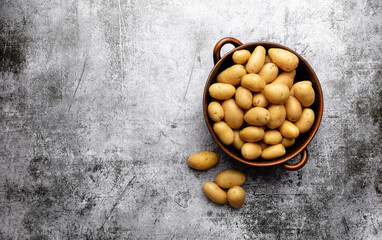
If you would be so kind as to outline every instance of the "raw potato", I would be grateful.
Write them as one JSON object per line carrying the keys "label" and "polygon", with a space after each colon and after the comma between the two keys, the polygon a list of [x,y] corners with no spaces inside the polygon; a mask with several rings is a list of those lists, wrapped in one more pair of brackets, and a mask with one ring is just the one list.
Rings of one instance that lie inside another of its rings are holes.
{"label": "raw potato", "polygon": [[244,115],[244,119],[248,124],[257,126],[261,126],[265,125],[269,122],[270,118],[270,116],[269,111],[265,108],[259,107],[255,107],[251,109]]}
{"label": "raw potato", "polygon": [[263,66],[265,61],[266,50],[265,49],[263,46],[257,46],[253,52],[250,56],[246,65],[246,69],[248,73],[258,73]]}
{"label": "raw potato", "polygon": [[252,127],[247,127],[241,130],[239,134],[240,134],[240,138],[246,142],[257,142],[263,139],[264,135],[264,131],[262,128],[258,127],[254,127],[250,126]]}
{"label": "raw potato", "polygon": [[205,182],[203,186],[203,190],[206,196],[212,201],[218,204],[225,204],[227,201],[227,195],[225,191],[221,189],[218,185],[212,182]]}
{"label": "raw potato", "polygon": [[218,160],[218,156],[216,153],[207,151],[206,151],[191,155],[188,159],[188,164],[191,168],[199,170],[205,170],[210,168],[217,164]]}
{"label": "raw potato", "polygon": [[252,101],[253,106],[258,107],[263,107],[265,108],[268,104],[268,102],[265,97],[263,93],[256,93],[253,97],[253,103]]}
{"label": "raw potato", "polygon": [[234,136],[233,145],[236,149],[241,150],[243,145],[244,145],[245,142],[240,138],[239,133],[241,131],[237,130],[234,130]]}
{"label": "raw potato", "polygon": [[215,102],[211,102],[208,106],[208,109],[207,109],[209,117],[215,122],[220,122],[224,117],[224,111],[222,107],[219,102],[213,101]]}
{"label": "raw potato", "polygon": [[246,143],[242,146],[241,151],[241,153],[244,158],[248,160],[252,160],[256,159],[260,156],[262,151],[262,147],[259,144],[255,143]]}
{"label": "raw potato", "polygon": [[246,178],[244,174],[240,172],[235,170],[230,169],[222,172],[215,178],[215,181],[218,186],[222,188],[228,189],[234,186],[239,186],[245,183]]}
{"label": "raw potato", "polygon": [[277,104],[281,104],[285,102],[289,97],[289,89],[287,85],[280,83],[272,83],[267,85],[266,85],[264,89],[264,94],[267,100],[271,103]]}
{"label": "raw potato", "polygon": [[291,122],[287,120],[285,120],[281,126],[280,125],[279,130],[282,135],[283,136],[287,138],[297,138],[299,135],[299,129]]}
{"label": "raw potato", "polygon": [[234,134],[233,130],[224,122],[223,121],[216,123],[213,125],[213,129],[216,134],[223,144],[228,145],[232,144],[234,139]]}
{"label": "raw potato", "polygon": [[284,106],[285,105],[270,105],[272,106],[268,107],[268,110],[270,114],[270,119],[267,125],[268,128],[273,129],[277,128],[282,125],[286,118],[286,110]]}
{"label": "raw potato", "polygon": [[284,155],[285,155],[286,151],[284,146],[281,144],[276,144],[278,145],[274,145],[270,146],[263,150],[261,157],[264,159],[272,159],[280,157]]}
{"label": "raw potato", "polygon": [[268,147],[268,145],[262,141],[260,141],[256,143],[259,144],[262,150],[263,150]]}
{"label": "raw potato", "polygon": [[248,60],[251,54],[248,50],[242,49],[244,50],[239,50],[235,51],[232,57],[234,62],[237,64],[245,64]]}
{"label": "raw potato", "polygon": [[282,141],[281,142],[282,145],[287,148],[288,147],[292,146],[295,142],[295,139],[292,139],[283,137]]}
{"label": "raw potato", "polygon": [[271,63],[272,63],[271,59],[268,54],[266,54],[264,64]]}
{"label": "raw potato", "polygon": [[217,77],[217,82],[220,83],[226,83],[234,85],[238,85],[241,81],[242,77],[247,74],[247,73],[243,65],[237,64],[226,69],[220,73]]}
{"label": "raw potato", "polygon": [[302,113],[302,115],[300,119],[296,122],[294,123],[297,128],[299,129],[301,135],[302,134],[308,132],[312,126],[315,120],[315,115],[313,110],[309,108],[305,108]]}
{"label": "raw potato", "polygon": [[302,108],[300,102],[294,96],[290,96],[286,102],[285,103],[286,115],[288,119],[289,120],[293,122],[299,120],[302,114]]}
{"label": "raw potato", "polygon": [[235,186],[231,188],[230,188],[227,193],[227,196],[229,204],[234,208],[240,208],[244,205],[245,199],[245,191],[239,186]]}
{"label": "raw potato", "polygon": [[209,95],[213,98],[221,100],[229,99],[230,98],[234,95],[236,90],[234,86],[230,84],[222,83],[213,83],[209,88]]}
{"label": "raw potato", "polygon": [[238,106],[244,109],[249,109],[252,105],[253,97],[251,91],[241,86],[236,89],[235,98],[235,100]]}
{"label": "raw potato", "polygon": [[243,118],[244,114],[242,109],[237,105],[234,99],[229,99],[224,101],[223,101],[222,105],[224,112],[224,119],[228,126],[233,129],[237,129],[241,127],[244,121]]}
{"label": "raw potato", "polygon": [[266,63],[268,64],[264,64],[264,65],[258,74],[260,76],[265,80],[267,84],[273,82],[276,78],[278,74],[278,67],[273,63]]}
{"label": "raw potato", "polygon": [[302,82],[298,82],[293,85],[294,96],[299,100],[302,106],[307,107],[311,106],[314,103],[315,99],[315,94],[314,90],[310,81],[300,81]]}
{"label": "raw potato", "polygon": [[268,50],[268,53],[273,63],[274,63],[283,70],[287,72],[290,72],[296,69],[299,63],[299,60],[297,56],[289,51],[279,48],[272,48]]}
{"label": "raw potato", "polygon": [[259,92],[263,90],[266,85],[266,83],[264,79],[260,76],[257,74],[248,74],[242,77],[241,86],[242,86],[254,92]]}
{"label": "raw potato", "polygon": [[272,82],[275,83],[283,83],[288,86],[289,89],[291,89],[293,85],[294,80],[296,73],[296,71],[294,70],[291,72],[284,72],[278,75],[274,81]]}
{"label": "raw potato", "polygon": [[268,130],[264,132],[266,133],[265,134],[263,140],[266,144],[273,145],[280,143],[282,140],[282,136],[280,132],[276,130]]}

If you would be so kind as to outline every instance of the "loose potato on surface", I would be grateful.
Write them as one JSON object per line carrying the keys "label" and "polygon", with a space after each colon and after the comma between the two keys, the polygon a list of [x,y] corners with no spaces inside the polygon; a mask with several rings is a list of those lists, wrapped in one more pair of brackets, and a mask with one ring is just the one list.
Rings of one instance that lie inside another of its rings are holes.
{"label": "loose potato on surface", "polygon": [[272,48],[268,50],[268,53],[273,63],[274,63],[284,71],[289,72],[290,72],[296,69],[299,63],[299,60],[297,56],[291,52],[280,48]]}
{"label": "loose potato on surface", "polygon": [[236,90],[234,86],[230,84],[222,83],[213,83],[209,88],[209,95],[213,98],[221,100],[225,100],[230,98],[233,96],[234,96]]}
{"label": "loose potato on surface", "polygon": [[247,74],[247,73],[243,65],[237,64],[226,69],[220,73],[217,77],[217,82],[220,83],[226,83],[234,85],[234,86],[239,84],[240,83],[243,76]]}
{"label": "loose potato on surface", "polygon": [[261,157],[264,159],[272,159],[280,157],[284,155],[285,155],[286,151],[284,146],[281,144],[276,144],[278,145],[274,145],[270,146],[263,150]]}
{"label": "loose potato on surface", "polygon": [[220,140],[223,144],[228,145],[232,144],[234,139],[234,134],[233,130],[224,122],[222,121],[217,123],[216,123],[213,125],[213,129],[216,134]]}
{"label": "loose potato on surface", "polygon": [[253,106],[257,107],[261,107],[265,108],[268,104],[268,102],[265,97],[263,93],[256,93],[255,95],[254,93],[253,99],[253,103],[252,101]]}
{"label": "loose potato on surface", "polygon": [[266,85],[264,89],[264,95],[268,101],[269,102],[275,104],[281,104],[285,102],[289,97],[289,89],[287,85],[280,83],[272,83],[267,85]]}
{"label": "loose potato on surface", "polygon": [[207,110],[209,116],[214,122],[218,122],[222,120],[224,117],[224,111],[220,103],[219,103],[215,101],[209,104]]}
{"label": "loose potato on surface", "polygon": [[203,186],[203,190],[206,196],[212,201],[218,204],[225,204],[227,201],[227,193],[223,190],[216,184],[212,182],[205,182]]}
{"label": "loose potato on surface", "polygon": [[246,69],[248,73],[258,73],[264,65],[266,52],[265,48],[262,46],[257,46],[253,52],[250,56],[246,65]]}
{"label": "loose potato on surface", "polygon": [[237,129],[241,127],[244,121],[243,116],[244,118],[244,114],[242,109],[237,105],[235,100],[233,99],[229,99],[222,102],[222,106],[224,111],[224,121],[227,123],[229,127],[233,129]]}
{"label": "loose potato on surface", "polygon": [[264,64],[262,68],[259,72],[258,75],[262,77],[266,82],[267,84],[273,82],[276,78],[278,74],[278,67],[273,63],[266,63],[268,64]]}
{"label": "loose potato on surface", "polygon": [[241,86],[236,89],[235,98],[235,100],[238,106],[244,109],[248,109],[252,106],[253,98],[251,91],[247,89],[244,87]]}
{"label": "loose potato on surface", "polygon": [[314,90],[310,81],[302,81],[294,84],[292,89],[293,89],[294,96],[299,100],[302,106],[307,107],[311,106],[314,103],[315,99],[315,94]]}
{"label": "loose potato on surface", "polygon": [[248,124],[256,126],[261,126],[265,125],[269,122],[270,118],[270,114],[268,110],[265,108],[259,107],[255,107],[251,109],[244,115],[244,119]]}
{"label": "loose potato on surface", "polygon": [[242,146],[241,151],[241,153],[244,158],[248,160],[253,160],[259,158],[259,155],[260,157],[262,151],[262,147],[259,144],[255,143],[246,143]]}
{"label": "loose potato on surface", "polygon": [[236,170],[228,169],[230,170],[226,170],[217,175],[217,176],[215,179],[216,184],[220,187],[223,188],[228,189],[234,186],[240,186],[245,183],[246,177],[243,173],[242,173]]}
{"label": "loose potato on surface", "polygon": [[216,153],[207,151],[203,151],[196,154],[191,155],[188,159],[188,164],[191,168],[199,170],[205,170],[210,168],[217,164],[218,160],[218,156]]}
{"label": "loose potato on surface", "polygon": [[237,64],[243,64],[247,63],[248,60],[251,54],[248,50],[242,49],[244,50],[239,50],[235,51],[232,57],[233,61]]}
{"label": "loose potato on surface", "polygon": [[294,123],[297,128],[299,129],[301,135],[302,134],[308,132],[311,128],[315,120],[315,115],[313,110],[309,108],[305,108],[302,113],[302,115],[300,119],[296,122]]}
{"label": "loose potato on surface", "polygon": [[266,85],[266,83],[264,79],[260,76],[257,74],[248,74],[242,77],[241,86],[242,86],[254,92],[259,92],[263,90]]}
{"label": "loose potato on surface", "polygon": [[245,199],[245,193],[244,189],[239,186],[235,186],[231,188],[230,188],[227,193],[227,196],[229,204],[234,208],[240,208],[244,205]]}
{"label": "loose potato on surface", "polygon": [[250,126],[252,127],[247,127],[241,130],[239,134],[240,138],[246,142],[257,142],[263,139],[264,135],[264,131],[262,128],[258,127],[254,127]]}

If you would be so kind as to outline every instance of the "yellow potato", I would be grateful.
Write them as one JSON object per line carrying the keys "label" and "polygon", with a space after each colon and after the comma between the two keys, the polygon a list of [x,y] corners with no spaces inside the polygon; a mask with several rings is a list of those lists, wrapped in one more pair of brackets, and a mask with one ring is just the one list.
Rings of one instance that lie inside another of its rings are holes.
{"label": "yellow potato", "polygon": [[244,109],[249,109],[252,105],[253,97],[251,91],[241,86],[236,89],[235,98],[235,100],[238,106]]}
{"label": "yellow potato", "polygon": [[272,48],[268,50],[268,53],[273,63],[274,63],[284,71],[289,72],[290,72],[296,69],[299,63],[299,60],[297,56],[289,51],[279,48]]}
{"label": "yellow potato", "polygon": [[270,116],[269,111],[265,108],[259,107],[255,107],[251,109],[244,115],[244,119],[248,124],[257,126],[261,126],[265,125],[269,122],[270,118]]}
{"label": "yellow potato", "polygon": [[241,130],[239,134],[241,139],[246,142],[257,142],[263,139],[264,135],[264,131],[262,128],[258,127],[254,127],[250,126],[251,127],[247,127]]}
{"label": "yellow potato", "polygon": [[264,132],[266,133],[265,134],[263,140],[266,144],[273,145],[280,143],[282,139],[282,137],[281,133],[277,130],[268,130]]}
{"label": "yellow potato", "polygon": [[258,107],[263,107],[265,108],[268,104],[268,102],[265,97],[263,93],[256,93],[255,95],[254,93],[253,99],[253,103],[252,101],[253,106]]}
{"label": "yellow potato", "polygon": [[225,204],[227,201],[227,195],[225,191],[221,189],[218,185],[212,182],[205,182],[203,186],[203,190],[206,196],[212,201],[219,204]]}
{"label": "yellow potato", "polygon": [[268,107],[268,110],[270,115],[270,119],[267,125],[267,127],[271,129],[275,129],[282,125],[282,124],[285,120],[286,116],[286,110],[284,106],[285,105],[272,105]]}
{"label": "yellow potato", "polygon": [[274,145],[270,146],[263,150],[261,157],[264,159],[272,159],[280,157],[284,155],[285,155],[286,151],[284,146],[281,144],[276,144],[278,145]]}
{"label": "yellow potato", "polygon": [[266,52],[265,48],[261,46],[257,46],[253,52],[250,56],[246,65],[246,69],[248,73],[258,73],[263,66],[264,65]]}
{"label": "yellow potato", "polygon": [[299,135],[299,129],[291,122],[287,120],[285,120],[281,126],[280,125],[279,130],[282,135],[283,136],[287,138],[297,138]]}
{"label": "yellow potato", "polygon": [[278,74],[278,67],[273,63],[267,63],[266,65],[265,63],[259,72],[258,75],[262,77],[266,82],[267,84],[273,82],[276,78]]}
{"label": "yellow potato", "polygon": [[215,179],[216,184],[220,187],[223,188],[228,189],[234,186],[239,186],[245,183],[246,178],[244,174],[236,170],[228,169],[230,170],[226,170],[217,175],[217,176]]}
{"label": "yellow potato", "polygon": [[289,89],[287,85],[280,83],[272,83],[267,85],[266,85],[264,89],[264,95],[269,102],[272,103],[277,104],[281,104],[285,102],[289,97]]}
{"label": "yellow potato", "polygon": [[294,93],[294,91],[293,86],[290,90],[290,96],[295,96]]}
{"label": "yellow potato", "polygon": [[248,50],[242,49],[243,50],[239,50],[235,51],[232,57],[233,61],[237,64],[245,64],[248,60],[251,54]]}
{"label": "yellow potato", "polygon": [[233,145],[236,149],[241,150],[241,149],[245,142],[241,139],[239,133],[241,131],[237,130],[234,130],[234,136]]}
{"label": "yellow potato", "polygon": [[257,74],[248,74],[242,77],[241,86],[242,86],[254,92],[259,92],[263,90],[266,84],[265,80]]}
{"label": "yellow potato", "polygon": [[315,120],[315,115],[313,110],[309,108],[305,108],[302,113],[302,115],[300,119],[296,122],[294,123],[297,128],[299,129],[301,135],[302,134],[308,132],[312,126]]}
{"label": "yellow potato", "polygon": [[292,146],[295,142],[295,139],[292,139],[283,137],[282,141],[281,142],[282,145],[287,148],[288,147]]}
{"label": "yellow potato", "polygon": [[288,119],[289,120],[293,122],[297,121],[301,117],[302,113],[302,108],[300,102],[294,96],[290,96],[284,105],[286,110],[286,115]]}
{"label": "yellow potato", "polygon": [[209,104],[207,110],[209,116],[214,122],[218,122],[222,120],[224,117],[224,111],[220,103],[219,103],[215,101]]}
{"label": "yellow potato", "polygon": [[257,142],[257,144],[259,144],[262,150],[268,147],[268,146],[265,142],[261,141]]}
{"label": "yellow potato", "polygon": [[239,186],[235,186],[231,188],[230,188],[227,193],[227,196],[229,204],[234,208],[240,208],[244,205],[245,199],[245,191]]}
{"label": "yellow potato", "polygon": [[268,54],[266,54],[264,64],[271,63],[272,63],[271,59]]}
{"label": "yellow potato", "polygon": [[271,83],[283,83],[288,86],[289,89],[291,89],[293,85],[295,76],[296,75],[296,71],[294,70],[291,72],[284,72],[278,75],[274,81]]}
{"label": "yellow potato", "polygon": [[200,152],[196,154],[191,155],[188,159],[188,164],[191,168],[199,170],[205,170],[210,168],[217,164],[218,160],[218,156],[216,153],[207,151],[203,151],[205,152]]}
{"label": "yellow potato", "polygon": [[226,83],[234,85],[238,85],[241,81],[242,77],[247,74],[247,73],[243,65],[237,64],[226,69],[220,73],[219,74],[217,77],[217,82],[220,83]]}
{"label": "yellow potato", "polygon": [[213,83],[209,88],[209,95],[213,98],[221,100],[229,99],[230,98],[234,95],[236,90],[234,86],[230,84],[222,83]]}
{"label": "yellow potato", "polygon": [[243,118],[244,114],[242,109],[237,105],[234,99],[228,99],[222,102],[222,106],[224,111],[224,119],[228,126],[233,129],[237,129],[241,127],[244,121]]}
{"label": "yellow potato", "polygon": [[256,159],[261,155],[262,149],[260,145],[256,143],[246,143],[242,146],[241,151],[241,153],[244,158],[248,160],[252,160]]}
{"label": "yellow potato", "polygon": [[300,81],[302,82],[298,82],[293,85],[294,96],[299,100],[302,106],[307,107],[311,106],[314,103],[315,99],[315,94],[314,90],[310,81]]}
{"label": "yellow potato", "polygon": [[232,144],[233,142],[234,137],[234,133],[233,131],[225,122],[221,121],[222,122],[218,122],[213,125],[213,129],[216,134],[223,144],[228,145]]}

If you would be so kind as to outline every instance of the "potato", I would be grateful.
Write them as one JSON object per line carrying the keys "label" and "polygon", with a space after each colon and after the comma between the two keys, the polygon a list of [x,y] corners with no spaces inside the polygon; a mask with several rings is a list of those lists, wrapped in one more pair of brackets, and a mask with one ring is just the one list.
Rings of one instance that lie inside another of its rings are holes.
{"label": "potato", "polygon": [[267,125],[267,127],[271,129],[275,129],[282,125],[282,124],[285,120],[286,116],[286,110],[284,106],[285,105],[272,105],[268,107],[268,110],[270,115],[270,119]]}
{"label": "potato", "polygon": [[294,93],[294,91],[293,86],[290,90],[290,96],[295,96]]}
{"label": "potato", "polygon": [[262,150],[268,147],[268,146],[265,142],[261,141],[257,142],[257,144],[259,144]]}
{"label": "potato", "polygon": [[282,141],[281,142],[282,145],[287,148],[288,147],[292,146],[295,142],[295,139],[292,139],[283,137]]}
{"label": "potato", "polygon": [[311,106],[314,103],[315,99],[315,94],[314,90],[310,81],[300,81],[302,82],[298,82],[293,85],[294,96],[299,100],[302,106],[307,107]]}
{"label": "potato", "polygon": [[301,117],[302,113],[302,108],[300,102],[294,96],[290,96],[283,106],[285,106],[287,119],[293,122],[297,121]]}
{"label": "potato", "polygon": [[203,151],[205,152],[200,152],[196,154],[191,155],[188,159],[188,164],[191,168],[199,170],[205,170],[210,168],[217,164],[218,160],[218,156],[216,153],[207,151]]}
{"label": "potato", "polygon": [[301,135],[302,134],[308,132],[312,126],[315,120],[315,115],[313,110],[309,108],[305,108],[302,112],[302,116],[301,117],[298,121],[294,123],[297,128],[299,129]]}
{"label": "potato", "polygon": [[272,48],[268,50],[268,53],[273,63],[274,63],[284,71],[289,72],[290,72],[296,69],[299,63],[299,60],[297,56],[289,51],[279,48]]}
{"label": "potato", "polygon": [[246,69],[248,73],[258,73],[263,66],[264,65],[266,52],[265,48],[262,46],[257,46],[254,50],[252,54],[250,56],[246,65]]}
{"label": "potato", "polygon": [[262,140],[264,136],[264,131],[262,128],[258,127],[254,127],[250,126],[251,127],[247,127],[241,130],[239,134],[241,139],[246,142],[256,142]]}
{"label": "potato", "polygon": [[224,117],[224,111],[220,103],[219,103],[215,101],[209,104],[207,110],[209,116],[214,122],[218,122],[222,120]]}
{"label": "potato", "polygon": [[225,191],[221,189],[218,185],[212,182],[205,182],[203,185],[203,190],[206,196],[212,201],[218,204],[225,204],[227,201],[227,195]]}
{"label": "potato", "polygon": [[278,67],[273,63],[267,63],[266,65],[265,63],[259,72],[258,75],[262,77],[266,82],[267,84],[273,82],[276,78],[278,74]]}
{"label": "potato", "polygon": [[248,160],[252,160],[256,159],[261,155],[262,149],[260,145],[256,143],[246,143],[242,146],[241,151],[241,153],[244,158]]}
{"label": "potato", "polygon": [[281,104],[285,102],[289,97],[289,89],[287,85],[280,83],[272,83],[267,85],[266,85],[264,89],[264,95],[269,102],[272,103],[277,104]]}
{"label": "potato", "polygon": [[296,71],[294,70],[291,72],[284,72],[278,75],[274,81],[271,83],[283,83],[288,86],[289,89],[291,89],[293,85],[295,76],[296,75]]}
{"label": "potato", "polygon": [[282,136],[280,132],[276,130],[268,130],[264,132],[266,133],[265,134],[263,140],[266,144],[273,145],[280,143],[282,139]]}
{"label": "potato", "polygon": [[251,109],[244,115],[244,119],[248,124],[257,126],[261,126],[265,125],[269,122],[270,118],[270,116],[269,111],[265,108],[259,107],[255,107]]}
{"label": "potato", "polygon": [[232,57],[233,61],[237,64],[245,64],[248,60],[251,54],[248,50],[242,49],[244,50],[239,50],[235,51]]}
{"label": "potato", "polygon": [[230,170],[226,170],[217,175],[217,176],[215,179],[216,184],[220,187],[223,188],[228,189],[234,186],[239,186],[245,183],[246,178],[244,174],[240,172],[235,170],[229,169]]}
{"label": "potato", "polygon": [[235,186],[231,188],[230,188],[227,193],[227,196],[229,204],[234,208],[240,208],[244,205],[245,199],[245,191],[239,186]]}
{"label": "potato", "polygon": [[268,104],[268,102],[265,97],[263,93],[256,93],[255,95],[254,93],[253,99],[253,103],[252,101],[253,106],[258,107],[263,107],[265,108]]}
{"label": "potato", "polygon": [[287,120],[285,120],[281,126],[279,128],[280,133],[285,137],[288,138],[297,138],[299,135],[299,129],[291,122]]}
{"label": "potato", "polygon": [[264,64],[271,63],[272,63],[271,59],[268,54],[266,54]]}
{"label": "potato", "polygon": [[241,131],[237,130],[234,130],[234,136],[233,145],[236,149],[241,150],[241,149],[245,142],[241,139],[239,133]]}
{"label": "potato", "polygon": [[264,159],[272,159],[280,157],[284,155],[285,155],[286,151],[284,146],[281,144],[276,144],[278,145],[274,145],[270,146],[263,150],[261,157]]}
{"label": "potato", "polygon": [[233,143],[234,135],[233,131],[225,122],[221,121],[222,122],[218,122],[213,125],[213,129],[216,134],[222,143],[226,145],[229,145]]}
{"label": "potato", "polygon": [[217,82],[220,83],[226,83],[234,85],[238,85],[241,81],[242,77],[247,74],[247,73],[243,65],[237,64],[226,69],[217,75]]}
{"label": "potato", "polygon": [[230,98],[234,95],[236,90],[234,86],[230,84],[222,83],[213,83],[209,88],[209,95],[213,98],[221,100],[229,99]]}
{"label": "potato", "polygon": [[233,129],[237,129],[241,127],[244,121],[243,118],[244,114],[242,109],[237,105],[234,99],[228,99],[222,102],[222,106],[224,111],[224,119],[225,121],[228,125],[230,127]]}
{"label": "potato", "polygon": [[259,92],[263,90],[266,84],[265,80],[260,76],[256,74],[248,74],[242,77],[241,86],[242,86],[254,92]]}
{"label": "potato", "polygon": [[252,105],[253,97],[251,91],[241,86],[236,89],[235,98],[235,100],[238,106],[244,109],[249,109]]}

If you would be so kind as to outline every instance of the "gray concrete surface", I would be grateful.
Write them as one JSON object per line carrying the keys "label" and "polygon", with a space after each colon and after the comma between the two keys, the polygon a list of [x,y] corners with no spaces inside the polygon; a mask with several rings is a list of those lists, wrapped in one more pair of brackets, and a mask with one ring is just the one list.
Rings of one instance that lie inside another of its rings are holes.
{"label": "gray concrete surface", "polygon": [[[382,78],[382,4],[379,0],[341,1],[182,1],[164,0],[160,1],[86,0],[77,1],[3,0],[0,4],[0,57],[0,239],[382,239]],[[325,102],[324,118],[317,135],[309,146],[310,160],[302,170],[290,173],[278,167],[266,168],[248,168],[233,161],[217,147],[208,132],[202,114],[202,91],[212,65],[212,50],[217,40],[227,36],[235,37],[243,42],[270,41],[286,45],[300,53],[314,68],[322,84]],[[213,204],[204,196],[201,186],[227,167],[244,171],[248,178],[244,186],[247,194],[246,205],[239,210]],[[217,151],[220,158],[219,165],[205,172],[192,171],[185,161],[189,155],[204,150]]]}

